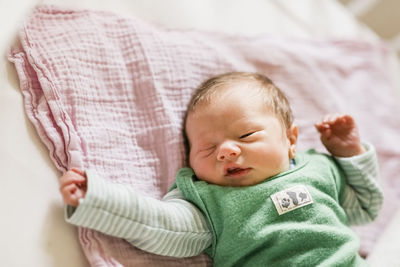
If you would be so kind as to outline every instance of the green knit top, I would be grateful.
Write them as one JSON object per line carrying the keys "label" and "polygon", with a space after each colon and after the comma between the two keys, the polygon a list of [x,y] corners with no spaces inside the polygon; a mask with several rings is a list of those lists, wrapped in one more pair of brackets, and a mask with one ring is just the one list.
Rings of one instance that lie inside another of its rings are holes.
{"label": "green knit top", "polygon": [[187,200],[195,204],[206,216],[213,235],[213,243],[205,252],[214,259],[214,266],[329,266],[365,266],[366,262],[358,255],[359,243],[358,237],[349,227],[345,212],[340,205],[345,185],[345,177],[342,171],[331,157],[311,151],[297,155],[295,168],[268,179],[258,185],[243,187],[225,187],[211,184],[197,180],[192,169],[188,168],[181,169],[177,176],[176,185]]}

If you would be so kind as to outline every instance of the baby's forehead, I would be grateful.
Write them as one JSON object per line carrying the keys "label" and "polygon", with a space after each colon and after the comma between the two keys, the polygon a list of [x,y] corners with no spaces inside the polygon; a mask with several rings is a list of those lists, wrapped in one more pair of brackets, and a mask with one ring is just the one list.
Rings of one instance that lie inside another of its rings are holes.
{"label": "baby's forehead", "polygon": [[187,122],[196,121],[204,121],[211,120],[214,122],[224,122],[227,120],[244,120],[247,116],[248,118],[255,117],[268,117],[272,115],[277,115],[271,113],[272,109],[259,96],[247,94],[241,94],[237,92],[230,91],[229,93],[216,96],[209,100],[198,103],[194,109],[188,111]]}
{"label": "baby's forehead", "polygon": [[246,101],[250,101],[255,104],[260,103],[268,105],[267,104],[271,101],[267,101],[270,97],[269,93],[259,85],[258,85],[253,82],[244,82],[240,82],[232,84],[222,84],[215,88],[210,88],[198,102],[199,103],[195,104],[202,108],[206,108],[215,105],[225,105],[234,104],[238,102]]}

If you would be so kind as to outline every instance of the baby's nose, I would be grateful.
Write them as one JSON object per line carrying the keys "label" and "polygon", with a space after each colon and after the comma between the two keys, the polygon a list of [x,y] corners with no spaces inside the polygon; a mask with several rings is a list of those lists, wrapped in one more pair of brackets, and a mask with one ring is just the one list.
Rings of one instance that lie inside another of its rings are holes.
{"label": "baby's nose", "polygon": [[241,150],[237,145],[232,142],[225,142],[220,145],[219,150],[217,155],[217,159],[221,161],[235,158],[239,156],[241,152]]}

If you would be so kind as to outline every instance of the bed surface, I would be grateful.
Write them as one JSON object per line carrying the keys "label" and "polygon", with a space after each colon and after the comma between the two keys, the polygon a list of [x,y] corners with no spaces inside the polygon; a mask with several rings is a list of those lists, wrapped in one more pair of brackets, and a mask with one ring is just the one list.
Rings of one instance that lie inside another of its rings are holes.
{"label": "bed surface", "polygon": [[[62,201],[58,191],[58,172],[51,161],[47,150],[41,142],[35,130],[25,114],[18,79],[12,63],[8,62],[5,55],[8,47],[15,41],[18,27],[35,4],[52,4],[69,7],[97,9],[112,11],[127,15],[134,15],[167,26],[177,28],[196,28],[213,31],[236,32],[251,34],[263,32],[289,36],[321,38],[330,37],[370,40],[377,39],[376,35],[356,21],[347,11],[334,1],[306,0],[286,5],[280,1],[245,0],[233,1],[222,0],[217,2],[212,0],[192,2],[181,0],[153,0],[131,1],[127,0],[105,1],[88,0],[60,1],[55,0],[33,1],[16,0],[4,7],[0,6],[2,24],[8,27],[2,27],[0,48],[2,52],[0,67],[0,122],[2,126],[0,133],[0,163],[4,174],[0,182],[3,217],[0,221],[1,236],[0,247],[4,266],[89,266],[81,251],[75,227],[64,222]],[[386,253],[385,246],[390,244],[392,251],[388,257],[388,262],[394,263],[396,253],[394,244],[399,234],[393,225],[400,222],[399,214],[388,228],[392,232],[384,234],[378,244],[378,248],[371,255],[371,264],[376,265],[381,254]],[[397,78],[399,73],[395,66],[397,61],[393,60],[393,69],[389,72]]]}

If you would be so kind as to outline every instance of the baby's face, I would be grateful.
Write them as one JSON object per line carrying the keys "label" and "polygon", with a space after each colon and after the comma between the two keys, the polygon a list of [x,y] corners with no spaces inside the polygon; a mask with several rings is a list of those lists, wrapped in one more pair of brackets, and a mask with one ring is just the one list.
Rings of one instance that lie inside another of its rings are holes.
{"label": "baby's face", "polygon": [[[248,92],[239,89],[224,92],[210,103],[201,104],[187,116],[186,131],[190,144],[190,164],[199,179],[214,184],[226,186],[245,186],[257,184],[266,179],[289,169],[290,148],[294,148],[297,138],[297,128],[292,131],[293,127],[287,131],[276,116],[266,108],[264,103],[255,95],[251,96]],[[296,138],[290,138],[294,132]]]}

